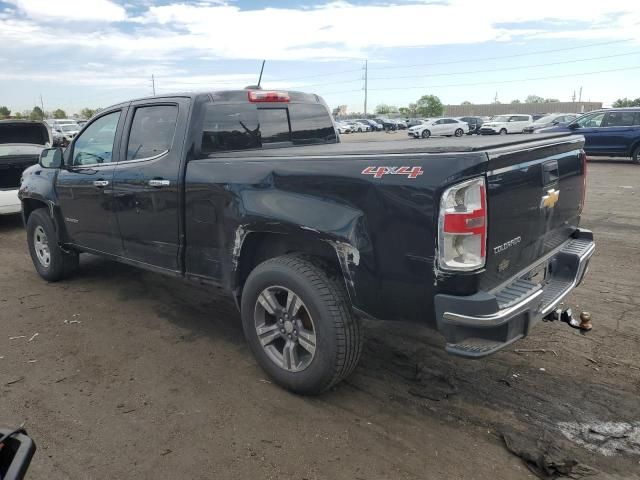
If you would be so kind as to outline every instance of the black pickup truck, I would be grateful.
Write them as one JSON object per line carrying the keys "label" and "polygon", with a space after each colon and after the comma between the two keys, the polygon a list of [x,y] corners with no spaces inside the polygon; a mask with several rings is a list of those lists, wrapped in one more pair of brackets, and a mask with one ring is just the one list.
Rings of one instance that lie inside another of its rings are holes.
{"label": "black pickup truck", "polygon": [[445,139],[416,144],[406,140],[341,144],[325,102],[318,96],[304,93],[242,90],[145,98],[108,107],[86,125],[64,152],[60,149],[45,149],[38,164],[25,172],[20,192],[30,254],[37,271],[47,281],[58,281],[77,269],[79,253],[92,253],[154,271],[225,288],[237,301],[247,340],[259,363],[277,383],[295,392],[313,394],[328,389],[355,369],[362,349],[360,318],[400,320],[437,329],[445,337],[447,352],[470,358],[486,356],[526,335],[534,324],[549,315],[582,278],[594,249],[592,232],[578,228],[585,197],[586,160],[582,137],[569,134]]}

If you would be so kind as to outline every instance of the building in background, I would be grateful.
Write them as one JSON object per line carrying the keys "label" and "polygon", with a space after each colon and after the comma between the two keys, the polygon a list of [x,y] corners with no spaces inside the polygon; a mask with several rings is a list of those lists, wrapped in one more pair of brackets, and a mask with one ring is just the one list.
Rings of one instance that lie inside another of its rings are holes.
{"label": "building in background", "polygon": [[584,113],[602,108],[602,102],[546,102],[545,103],[481,104],[445,105],[444,116],[460,117],[461,116],[491,116],[505,114],[531,114],[554,113]]}

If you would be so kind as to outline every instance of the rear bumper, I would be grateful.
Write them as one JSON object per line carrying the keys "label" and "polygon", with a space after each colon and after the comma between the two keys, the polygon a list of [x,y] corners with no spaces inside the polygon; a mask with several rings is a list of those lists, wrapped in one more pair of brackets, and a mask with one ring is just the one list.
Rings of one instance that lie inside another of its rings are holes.
{"label": "rear bumper", "polygon": [[[585,230],[577,230],[571,239],[535,264],[530,269],[494,291],[486,292],[482,291],[470,296],[456,296],[441,294],[436,295],[435,305],[438,330],[445,336],[447,352],[469,358],[479,358],[489,355],[526,336],[534,325],[551,312],[582,281],[595,248],[592,232]],[[528,279],[530,273],[538,270],[542,266],[547,266],[548,272],[545,281],[540,285]]]}
{"label": "rear bumper", "polygon": [[21,213],[21,203],[18,197],[18,189],[13,190],[0,190],[0,215],[12,214]]}

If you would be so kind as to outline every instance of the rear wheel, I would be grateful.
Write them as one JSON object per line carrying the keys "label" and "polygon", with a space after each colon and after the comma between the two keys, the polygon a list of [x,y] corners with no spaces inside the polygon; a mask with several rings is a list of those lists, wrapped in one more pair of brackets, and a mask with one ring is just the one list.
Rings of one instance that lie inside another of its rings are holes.
{"label": "rear wheel", "polygon": [[425,139],[430,137],[430,135],[431,135],[429,130],[423,130],[421,134],[421,137]]}
{"label": "rear wheel", "polygon": [[32,212],[27,221],[27,238],[29,250],[33,263],[39,275],[47,281],[54,282],[62,279],[74,272],[78,265],[79,259],[77,252],[66,252],[60,248],[56,232],[52,221],[45,208],[41,208]]}
{"label": "rear wheel", "polygon": [[634,151],[632,155],[632,159],[633,163],[638,164],[640,164],[640,146],[638,146]]}
{"label": "rear wheel", "polygon": [[243,327],[249,345],[259,364],[276,383],[294,392],[302,394],[318,394],[330,388],[351,373],[359,359],[362,347],[362,337],[359,319],[353,315],[342,279],[337,274],[333,274],[316,259],[295,255],[286,255],[268,260],[254,269],[249,276],[243,289],[241,306]]}
{"label": "rear wheel", "polygon": [[455,134],[456,137],[462,137],[464,135],[464,131],[461,129],[457,129],[454,134]]}
{"label": "rear wheel", "polygon": [[507,135],[507,133],[508,133],[506,129],[504,129],[504,128],[500,130],[499,134],[502,135]]}

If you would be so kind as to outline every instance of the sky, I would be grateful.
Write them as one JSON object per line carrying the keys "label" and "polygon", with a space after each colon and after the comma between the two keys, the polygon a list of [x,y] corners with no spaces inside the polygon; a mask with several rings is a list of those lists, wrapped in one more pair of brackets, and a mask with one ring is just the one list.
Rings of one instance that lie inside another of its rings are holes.
{"label": "sky", "polygon": [[582,100],[601,101],[607,106],[620,97],[640,98],[640,2],[633,0],[536,0],[532,2],[509,0],[400,0],[390,1],[254,0],[0,0],[0,104],[21,112],[43,102],[46,110],[62,108],[70,114],[86,107],[103,107],[125,100],[153,94],[152,75],[157,93],[243,88],[256,83],[262,60],[267,59],[262,84],[264,89],[294,89],[321,94],[330,106],[347,105],[349,111],[364,111],[364,60],[368,63],[368,111],[383,103],[404,107],[426,93],[437,95],[445,104],[474,103],[509,102],[532,94],[569,102],[582,86]]}

